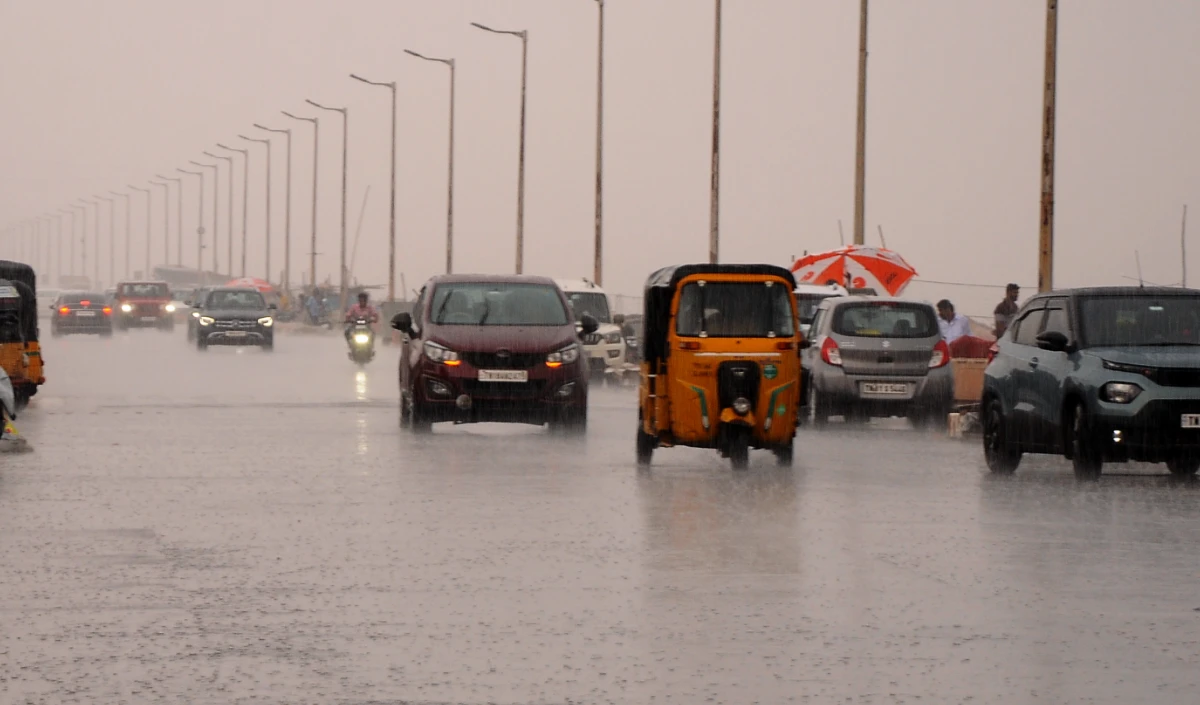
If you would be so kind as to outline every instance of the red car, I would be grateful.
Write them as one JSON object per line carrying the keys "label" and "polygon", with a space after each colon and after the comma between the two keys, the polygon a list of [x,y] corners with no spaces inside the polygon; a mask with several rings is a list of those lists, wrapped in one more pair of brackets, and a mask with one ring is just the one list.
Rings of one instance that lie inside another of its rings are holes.
{"label": "red car", "polygon": [[405,334],[399,365],[402,426],[424,432],[435,422],[512,422],[539,425],[547,423],[562,430],[580,432],[586,429],[588,388],[587,366],[579,337],[595,331],[599,322],[585,314],[578,332],[565,296],[551,278],[525,276],[446,275],[433,278],[422,288],[412,313],[396,314],[391,326]]}
{"label": "red car", "polygon": [[173,332],[175,323],[174,317],[175,311],[169,286],[166,282],[156,281],[121,282],[117,287],[112,306],[115,316],[115,325],[118,330],[140,327],[150,327]]}

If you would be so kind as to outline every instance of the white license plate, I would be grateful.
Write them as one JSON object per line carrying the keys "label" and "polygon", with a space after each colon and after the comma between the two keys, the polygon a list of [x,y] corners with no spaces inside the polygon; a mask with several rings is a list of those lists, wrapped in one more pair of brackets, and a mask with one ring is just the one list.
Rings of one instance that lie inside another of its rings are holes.
{"label": "white license plate", "polygon": [[93,311],[88,311],[83,310],[79,311],[75,311],[75,315],[79,317],[95,317],[96,313]]}
{"label": "white license plate", "polygon": [[1200,414],[1184,414],[1181,418],[1181,428],[1189,428],[1200,429]]}
{"label": "white license plate", "polygon": [[141,317],[141,322],[153,322],[158,320],[157,317],[151,316],[145,316]]}
{"label": "white license plate", "polygon": [[903,395],[908,393],[908,385],[901,383],[861,383],[861,389],[862,393],[867,394],[894,395]]}
{"label": "white license plate", "polygon": [[225,334],[228,337],[245,337],[246,333],[242,331],[232,331]]}
{"label": "white license plate", "polygon": [[494,382],[523,383],[528,381],[528,371],[524,370],[480,370],[478,373],[478,380],[484,382]]}

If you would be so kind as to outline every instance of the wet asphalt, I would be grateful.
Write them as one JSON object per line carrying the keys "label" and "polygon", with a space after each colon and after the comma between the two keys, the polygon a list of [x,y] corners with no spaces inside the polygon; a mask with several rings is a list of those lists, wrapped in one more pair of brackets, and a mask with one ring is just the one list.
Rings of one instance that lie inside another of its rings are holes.
{"label": "wet asphalt", "polygon": [[46,341],[48,383],[17,423],[35,451],[0,458],[0,703],[472,703],[1198,703],[1200,694],[1200,486],[1171,481],[1159,467],[1111,466],[1098,484],[1078,485],[1062,460],[1027,461],[1014,478],[988,477],[977,441],[955,442],[894,423],[801,432],[794,469],[779,469],[769,453],[753,453],[750,470],[735,474],[713,451],[661,449],[647,473],[634,464],[635,392],[594,387],[586,438],[560,438],[531,427],[439,427],[427,438],[398,430],[395,349],[386,348],[362,371],[346,359],[340,337],[279,336],[275,351],[190,348],[181,331]]}

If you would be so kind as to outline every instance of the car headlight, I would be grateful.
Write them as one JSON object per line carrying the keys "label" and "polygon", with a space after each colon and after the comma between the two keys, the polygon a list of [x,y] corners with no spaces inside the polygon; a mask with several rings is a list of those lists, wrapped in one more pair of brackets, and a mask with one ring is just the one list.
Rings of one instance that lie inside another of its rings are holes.
{"label": "car headlight", "polygon": [[164,310],[167,312],[174,312],[176,309],[175,305],[171,303],[169,303],[164,306]]}
{"label": "car headlight", "polygon": [[127,313],[132,312],[133,308],[131,304],[126,303],[121,305],[121,311]]}
{"label": "car headlight", "polygon": [[555,367],[576,362],[579,358],[580,350],[578,344],[573,343],[547,355],[546,362],[548,366]]}
{"label": "car headlight", "polygon": [[1101,387],[1101,396],[1104,401],[1121,404],[1127,404],[1132,402],[1138,397],[1142,390],[1137,384],[1122,382],[1110,382]]}
{"label": "car headlight", "polygon": [[733,400],[732,406],[735,412],[739,415],[745,415],[751,410],[751,404],[749,400],[743,397],[739,397]]}
{"label": "car headlight", "polygon": [[619,332],[615,332],[605,335],[604,339],[606,343],[611,344],[620,344],[623,340],[623,335]]}
{"label": "car headlight", "polygon": [[448,365],[455,366],[461,363],[461,359],[458,353],[431,341],[427,341],[424,345],[423,350],[427,358],[435,362],[441,362]]}
{"label": "car headlight", "polygon": [[204,326],[209,326],[216,322],[214,318],[207,316],[201,316],[198,321],[199,325]]}
{"label": "car headlight", "polygon": [[370,335],[363,333],[355,334],[353,339],[355,343],[360,344],[367,344],[370,340]]}
{"label": "car headlight", "polygon": [[200,316],[199,312],[195,311],[194,310],[191,314],[191,316],[195,318],[199,318]]}
{"label": "car headlight", "polygon": [[273,317],[268,316],[257,319],[258,324],[264,327],[271,327],[273,324]]}
{"label": "car headlight", "polygon": [[1102,365],[1104,369],[1140,375],[1152,380],[1156,380],[1157,376],[1157,368],[1140,365],[1134,365],[1103,360]]}

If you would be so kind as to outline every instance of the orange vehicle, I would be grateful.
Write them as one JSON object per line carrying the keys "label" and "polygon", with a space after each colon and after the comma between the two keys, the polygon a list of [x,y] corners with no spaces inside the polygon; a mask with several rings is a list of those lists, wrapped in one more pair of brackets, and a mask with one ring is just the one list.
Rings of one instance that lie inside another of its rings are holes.
{"label": "orange vehicle", "polygon": [[17,409],[23,408],[44,382],[43,363],[38,335],[38,324],[36,294],[36,276],[33,269],[26,264],[9,261],[0,261],[0,364],[11,380]]}
{"label": "orange vehicle", "polygon": [[718,449],[736,470],[747,467],[750,448],[772,450],[781,465],[791,465],[800,407],[800,350],[807,345],[799,330],[793,276],[788,269],[771,265],[695,265],[672,266],[652,273],[645,287],[639,417],[636,445],[639,465],[649,465],[655,448],[679,445]]}

